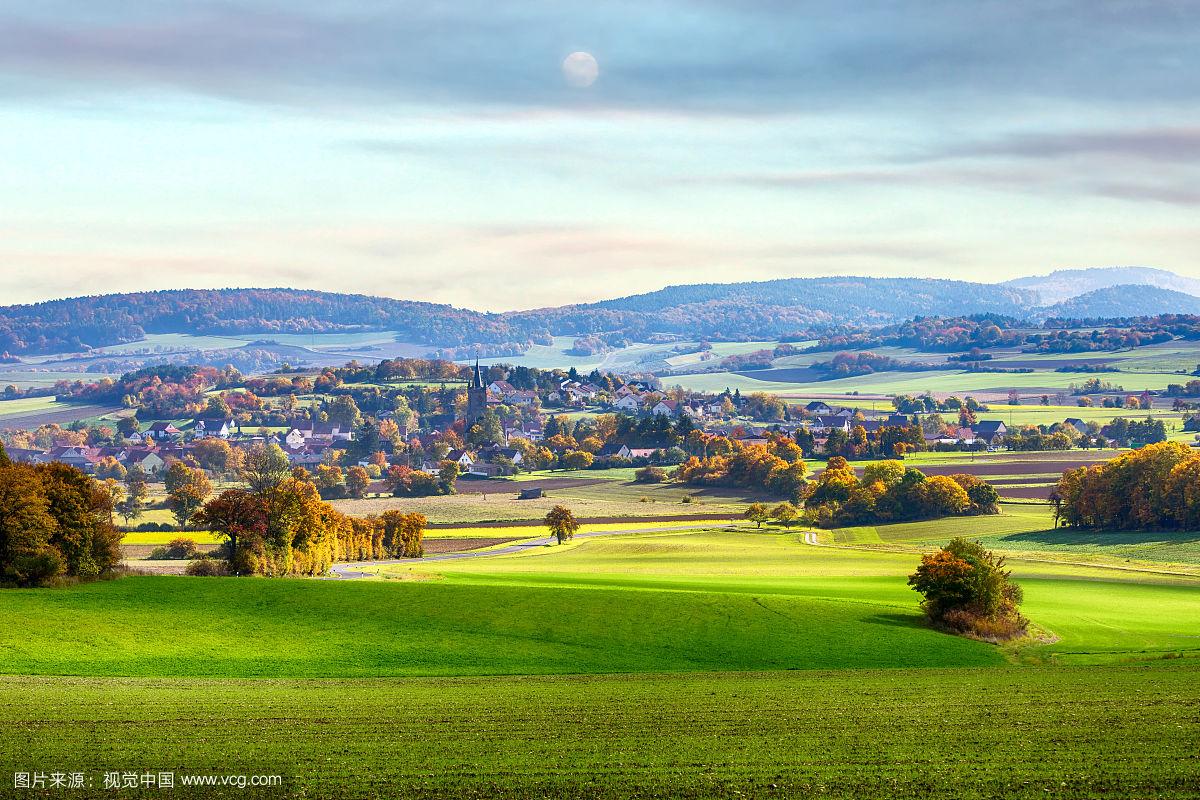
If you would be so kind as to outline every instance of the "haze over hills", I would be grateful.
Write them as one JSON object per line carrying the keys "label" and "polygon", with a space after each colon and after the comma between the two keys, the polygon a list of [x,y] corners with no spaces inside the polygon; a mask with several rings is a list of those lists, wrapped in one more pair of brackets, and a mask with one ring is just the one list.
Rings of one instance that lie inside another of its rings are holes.
{"label": "haze over hills", "polygon": [[1047,275],[1023,277],[1006,281],[1002,285],[1034,292],[1039,301],[1038,305],[1052,305],[1099,290],[1121,286],[1144,285],[1200,297],[1200,280],[1183,276],[1161,269],[1146,267],[1129,266],[1056,270]]}
{"label": "haze over hills", "polygon": [[1104,318],[1126,316],[1150,316],[1169,313],[1200,314],[1200,297],[1151,285],[1119,285],[1094,290],[1058,303],[1041,310],[1040,317],[1085,318]]}
{"label": "haze over hills", "polygon": [[16,356],[72,352],[142,340],[146,334],[259,334],[394,331],[398,340],[441,349],[459,357],[477,353],[500,355],[521,352],[533,343],[547,343],[552,336],[599,337],[612,344],[654,340],[658,337],[725,340],[776,339],[900,322],[916,316],[955,316],[987,313],[1034,320],[1050,317],[1109,318],[1174,313],[1200,313],[1200,281],[1161,270],[1145,268],[1103,268],[1091,270],[1068,270],[996,284],[924,278],[824,277],[735,283],[670,286],[658,291],[584,304],[493,314],[431,303],[296,289],[169,290],[66,299],[0,308],[0,353]]}

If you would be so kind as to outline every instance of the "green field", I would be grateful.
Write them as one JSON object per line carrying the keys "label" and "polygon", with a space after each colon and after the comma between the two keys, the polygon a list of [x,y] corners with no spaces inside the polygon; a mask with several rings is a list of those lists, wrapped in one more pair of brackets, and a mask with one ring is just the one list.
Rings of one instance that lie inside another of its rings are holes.
{"label": "green field", "polygon": [[[426,679],[265,681],[184,679],[0,678],[0,707],[4,728],[0,767],[7,773],[50,765],[88,771],[98,788],[61,793],[71,797],[161,796],[597,798],[641,797],[894,798],[1195,797],[1198,696],[1197,671],[1162,662],[1154,667],[913,670]],[[118,793],[98,789],[104,771],[149,770],[179,773],[282,775],[281,789],[212,792],[152,789]]]}
{"label": "green field", "polygon": [[[897,797],[1194,797],[1200,724],[1200,572],[1180,573],[1176,563],[1200,565],[1200,539],[1050,531],[1046,507],[1005,505],[1005,514],[820,532],[821,546],[806,544],[799,529],[676,530],[596,537],[511,555],[384,566],[380,579],[349,581],[132,577],[63,589],[0,591],[0,653],[0,770],[174,770],[180,773],[282,775],[284,786],[250,796],[325,797],[709,797]],[[942,634],[925,627],[906,579],[921,552],[960,533],[1008,550],[1041,641],[1003,647]],[[217,792],[177,789],[182,796],[224,796]],[[78,796],[105,797],[98,784]]]}
{"label": "green field", "polygon": [[[750,502],[772,500],[744,490],[716,488],[701,489],[677,484],[633,484],[620,479],[623,475],[605,481],[603,471],[576,475],[599,481],[596,485],[550,489],[542,499],[517,500],[521,480],[500,486],[485,494],[475,492],[420,498],[399,498],[387,497],[334,501],[333,506],[352,516],[378,515],[388,510],[397,509],[424,514],[430,522],[467,524],[496,521],[541,520],[554,505],[567,504],[579,518],[640,518],[671,517],[701,514],[727,514],[732,518],[739,517]],[[555,472],[552,477],[565,477]]]}

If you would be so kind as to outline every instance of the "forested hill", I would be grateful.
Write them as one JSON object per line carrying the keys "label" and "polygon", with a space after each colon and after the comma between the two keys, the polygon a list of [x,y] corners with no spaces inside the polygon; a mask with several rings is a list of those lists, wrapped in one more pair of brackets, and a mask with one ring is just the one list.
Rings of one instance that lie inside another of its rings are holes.
{"label": "forested hill", "polygon": [[1091,291],[1041,310],[1040,315],[1046,317],[1076,319],[1130,317],[1144,317],[1168,314],[1200,314],[1200,298],[1192,295],[1148,285],[1121,285]]}
{"label": "forested hill", "polygon": [[491,352],[522,352],[531,343],[546,343],[551,335],[600,336],[610,345],[668,337],[720,340],[824,338],[921,317],[1007,316],[1020,319],[1125,317],[1177,313],[1200,313],[1200,298],[1151,286],[1116,286],[1089,292],[1050,307],[1038,302],[1036,291],[1010,285],[923,278],[832,277],[786,279],[758,282],[674,286],[648,293],[592,303],[490,315],[440,304],[372,296],[289,289],[170,290],[78,298],[0,308],[0,354],[21,355],[68,352],[140,340],[147,334],[246,334],[396,331],[399,339],[469,355],[479,348]]}
{"label": "forested hill", "polygon": [[1095,268],[1057,270],[1046,275],[1023,277],[1003,282],[1005,286],[1035,292],[1040,299],[1037,305],[1050,306],[1100,290],[1133,285],[1152,287],[1193,295],[1200,295],[1200,280],[1184,276],[1162,269],[1146,267],[1103,267]]}
{"label": "forested hill", "polygon": [[826,277],[822,278],[798,278],[728,284],[702,284],[673,286],[654,292],[601,302],[582,307],[642,311],[661,311],[676,307],[726,303],[801,308],[831,317],[849,314],[862,315],[871,320],[892,321],[928,314],[962,315],[978,313],[1020,314],[1036,303],[1036,295],[1029,291],[998,285],[939,279],[917,278]]}
{"label": "forested hill", "polygon": [[223,289],[154,291],[57,300],[28,305],[0,307],[0,351],[16,355],[73,351],[140,340],[147,333],[229,334],[236,333],[310,333],[373,330],[395,330],[410,341],[439,345],[522,340],[527,338],[516,324],[502,317],[438,304],[369,296],[289,289]]}

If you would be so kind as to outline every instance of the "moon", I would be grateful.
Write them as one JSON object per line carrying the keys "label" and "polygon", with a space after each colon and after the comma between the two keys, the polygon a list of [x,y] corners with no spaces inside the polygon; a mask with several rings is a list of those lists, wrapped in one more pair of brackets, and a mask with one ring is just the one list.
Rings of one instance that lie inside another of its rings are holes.
{"label": "moon", "polygon": [[569,85],[576,88],[587,88],[595,82],[599,75],[599,66],[594,56],[586,52],[578,51],[570,54],[563,61],[561,67],[564,78]]}

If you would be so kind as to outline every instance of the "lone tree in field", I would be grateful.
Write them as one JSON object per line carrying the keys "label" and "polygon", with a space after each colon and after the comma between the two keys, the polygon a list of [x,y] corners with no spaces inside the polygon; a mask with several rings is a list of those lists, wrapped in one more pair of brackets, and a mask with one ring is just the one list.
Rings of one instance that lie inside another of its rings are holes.
{"label": "lone tree in field", "polygon": [[794,504],[787,502],[776,505],[770,512],[770,517],[785,526],[790,528],[792,523],[799,515],[799,510]]}
{"label": "lone tree in field", "polygon": [[1017,611],[1023,597],[1022,588],[1011,580],[1011,573],[1004,569],[1004,559],[985,549],[979,543],[956,537],[938,552],[923,556],[920,565],[907,583],[924,596],[921,608],[936,626],[955,632],[993,641],[1007,640],[1022,635],[1029,622]]}
{"label": "lone tree in field", "polygon": [[759,503],[754,503],[748,507],[744,513],[744,518],[756,523],[757,527],[761,528],[762,524],[770,518],[770,513],[766,505]]}
{"label": "lone tree in field", "polygon": [[544,520],[546,525],[557,538],[559,544],[573,537],[578,530],[579,525],[570,509],[560,505],[556,505],[549,511]]}

